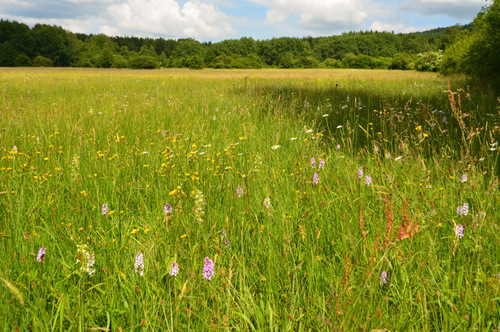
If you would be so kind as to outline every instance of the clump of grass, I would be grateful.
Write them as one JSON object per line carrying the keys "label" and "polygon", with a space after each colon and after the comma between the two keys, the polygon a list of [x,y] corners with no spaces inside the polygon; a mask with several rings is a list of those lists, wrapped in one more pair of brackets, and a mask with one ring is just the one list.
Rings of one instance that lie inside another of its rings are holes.
{"label": "clump of grass", "polygon": [[[423,330],[448,329],[495,329],[498,324],[499,265],[494,261],[498,254],[498,135],[497,102],[486,92],[465,87],[463,81],[450,82],[433,75],[416,73],[345,71],[115,71],[46,69],[42,70],[5,70],[0,78],[2,89],[0,128],[0,214],[2,302],[0,316],[4,329],[167,329],[172,330],[243,329],[247,330],[354,329]],[[39,259],[41,247],[46,248],[43,259]]]}

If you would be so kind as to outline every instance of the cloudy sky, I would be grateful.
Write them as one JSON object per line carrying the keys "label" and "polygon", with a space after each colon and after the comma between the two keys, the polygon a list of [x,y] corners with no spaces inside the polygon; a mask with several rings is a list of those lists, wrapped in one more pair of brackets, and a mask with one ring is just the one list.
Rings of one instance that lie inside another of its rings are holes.
{"label": "cloudy sky", "polygon": [[31,25],[42,23],[61,26],[70,31],[96,34],[101,33],[108,35],[174,38],[189,37],[202,41],[216,41],[246,37],[257,39],[267,39],[284,36],[295,37],[332,35],[350,31],[369,30],[403,32],[420,31],[453,25],[457,23],[465,24],[470,22],[488,1],[484,0],[0,0],[0,19],[13,20]]}

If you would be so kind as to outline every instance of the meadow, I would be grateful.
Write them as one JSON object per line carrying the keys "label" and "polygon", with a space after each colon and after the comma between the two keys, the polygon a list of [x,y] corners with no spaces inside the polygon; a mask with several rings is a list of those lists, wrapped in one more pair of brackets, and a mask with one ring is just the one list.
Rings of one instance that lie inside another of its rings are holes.
{"label": "meadow", "polygon": [[0,329],[7,331],[103,331],[168,330],[374,331],[500,330],[500,200],[499,181],[500,99],[485,85],[468,85],[464,77],[442,77],[432,73],[349,70],[186,70],[4,69],[0,69]]}

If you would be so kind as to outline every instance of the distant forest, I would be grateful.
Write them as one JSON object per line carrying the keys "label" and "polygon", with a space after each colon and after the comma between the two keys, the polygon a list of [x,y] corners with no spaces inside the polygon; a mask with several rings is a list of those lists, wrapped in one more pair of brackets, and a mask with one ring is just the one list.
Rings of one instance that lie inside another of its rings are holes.
{"label": "distant forest", "polygon": [[32,27],[15,21],[0,20],[0,66],[37,66],[119,68],[133,68],[144,69],[149,68],[172,67],[197,69],[206,68],[312,68],[413,69],[423,71],[437,71],[442,60],[444,50],[455,42],[461,33],[470,27],[459,25],[422,32],[402,34],[369,31],[363,32],[352,32],[326,37],[310,37],[300,38],[284,37],[267,40],[255,40],[251,38],[232,39],[214,43],[210,42],[202,43],[192,39],[177,39],[122,37],[110,37],[102,34],[92,35],[70,32],[58,26],[38,24]]}

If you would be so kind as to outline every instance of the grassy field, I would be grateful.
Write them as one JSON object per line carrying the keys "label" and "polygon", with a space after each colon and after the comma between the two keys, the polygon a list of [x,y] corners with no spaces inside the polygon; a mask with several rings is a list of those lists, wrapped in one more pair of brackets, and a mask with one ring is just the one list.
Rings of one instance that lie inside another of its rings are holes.
{"label": "grassy field", "polygon": [[377,330],[401,331],[460,330],[492,331],[500,328],[500,220],[499,161],[500,120],[497,96],[486,86],[468,86],[463,78],[413,72],[344,70],[205,70],[201,71],[169,70],[0,69],[0,329],[41,331],[222,330],[326,331]]}

